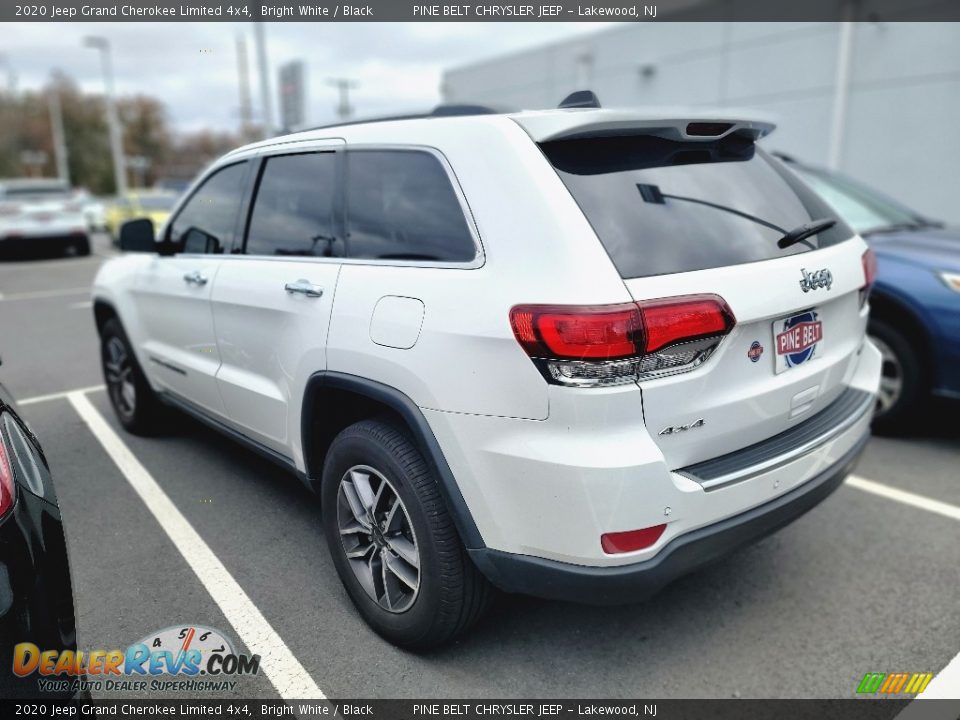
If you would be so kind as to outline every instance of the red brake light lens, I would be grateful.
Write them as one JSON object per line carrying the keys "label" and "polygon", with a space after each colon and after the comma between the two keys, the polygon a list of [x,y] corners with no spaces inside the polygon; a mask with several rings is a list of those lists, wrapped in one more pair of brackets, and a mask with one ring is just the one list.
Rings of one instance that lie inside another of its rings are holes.
{"label": "red brake light lens", "polygon": [[515,337],[550,383],[583,387],[624,383],[660,372],[681,372],[694,368],[709,357],[720,341],[736,324],[735,317],[726,302],[717,295],[690,295],[617,305],[589,306],[523,305],[510,309],[510,321]]}
{"label": "red brake light lens", "polygon": [[877,276],[877,262],[875,252],[871,249],[867,249],[862,256],[862,261],[864,276],[864,286],[868,288],[874,284]]}
{"label": "red brake light lens", "polygon": [[716,295],[696,295],[640,302],[645,325],[646,337],[645,352],[650,353],[681,341],[687,342],[707,337],[726,334],[735,324],[733,313],[724,301]]}
{"label": "red brake light lens", "polygon": [[622,305],[577,307],[536,305],[518,306],[511,309],[510,318],[514,333],[520,343],[531,356],[570,359],[592,359],[609,360],[635,356],[642,351],[643,331],[641,314],[637,306],[633,303]]}
{"label": "red brake light lens", "polygon": [[13,475],[7,452],[2,435],[0,435],[0,517],[5,516],[13,507],[15,495],[14,492]]}
{"label": "red brake light lens", "polygon": [[666,528],[666,523],[652,527],[624,532],[608,533],[601,535],[601,547],[606,554],[617,554],[636,551],[647,548],[655,544],[663,534]]}

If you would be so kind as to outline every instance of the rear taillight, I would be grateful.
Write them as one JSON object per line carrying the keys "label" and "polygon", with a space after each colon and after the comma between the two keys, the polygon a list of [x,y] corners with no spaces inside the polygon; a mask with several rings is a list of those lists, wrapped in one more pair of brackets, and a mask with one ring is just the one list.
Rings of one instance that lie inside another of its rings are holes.
{"label": "rear taillight", "polygon": [[0,518],[6,515],[13,507],[15,497],[13,475],[7,449],[2,434],[0,434]]}
{"label": "rear taillight", "polygon": [[511,309],[510,321],[516,338],[549,382],[562,385],[583,386],[615,385],[670,372],[681,372],[697,366],[709,357],[722,339],[735,325],[733,313],[724,301],[716,295],[694,295],[616,305],[590,306],[522,305]]}
{"label": "rear taillight", "polygon": [[0,204],[0,216],[10,216],[19,214],[21,211],[20,205],[12,204]]}
{"label": "rear taillight", "polygon": [[863,307],[867,300],[871,289],[877,277],[877,262],[875,252],[871,249],[867,249],[862,256],[862,263],[864,278],[864,284],[861,288],[859,297],[860,301],[860,306]]}

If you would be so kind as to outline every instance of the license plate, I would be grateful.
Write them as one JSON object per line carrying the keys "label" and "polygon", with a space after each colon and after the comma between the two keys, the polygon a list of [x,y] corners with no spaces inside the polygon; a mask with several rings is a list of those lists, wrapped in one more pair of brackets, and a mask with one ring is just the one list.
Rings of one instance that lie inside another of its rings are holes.
{"label": "license plate", "polygon": [[780,373],[810,361],[815,357],[822,344],[823,338],[823,326],[818,314],[815,310],[809,310],[789,317],[775,321],[772,326],[775,355],[775,372]]}

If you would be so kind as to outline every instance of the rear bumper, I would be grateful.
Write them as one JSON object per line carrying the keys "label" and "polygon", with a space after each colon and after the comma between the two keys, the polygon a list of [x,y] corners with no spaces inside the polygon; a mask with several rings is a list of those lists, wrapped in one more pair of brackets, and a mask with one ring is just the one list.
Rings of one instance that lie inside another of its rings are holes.
{"label": "rear bumper", "polygon": [[846,453],[832,465],[800,486],[766,503],[734,516],[676,537],[650,560],[615,567],[589,567],[529,556],[507,553],[489,548],[469,550],[470,556],[481,571],[493,584],[505,591],[525,594],[551,599],[597,604],[618,604],[641,600],[653,594],[675,579],[690,572],[743,546],[756,541],[795,520],[831,494],[852,470],[869,438],[869,432],[864,432]]}

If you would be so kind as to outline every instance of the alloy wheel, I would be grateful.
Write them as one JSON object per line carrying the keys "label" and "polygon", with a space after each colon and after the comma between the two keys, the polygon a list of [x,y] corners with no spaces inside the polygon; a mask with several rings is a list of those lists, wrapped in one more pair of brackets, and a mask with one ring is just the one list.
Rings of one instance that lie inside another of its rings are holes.
{"label": "alloy wheel", "polygon": [[115,406],[124,417],[129,417],[133,415],[136,409],[136,392],[133,376],[133,365],[131,359],[124,343],[119,337],[114,336],[109,338],[106,344],[104,362],[106,380],[111,398]]}
{"label": "alloy wheel", "polygon": [[872,335],[871,340],[881,353],[882,366],[880,383],[876,406],[876,414],[881,415],[889,411],[898,401],[902,395],[904,382],[904,372],[902,364],[897,356],[886,342]]}
{"label": "alloy wheel", "polygon": [[337,519],[341,544],[355,576],[370,598],[377,602],[380,607],[392,613],[402,613],[412,606],[418,594],[420,583],[420,556],[415,533],[406,508],[395,489],[382,473],[369,466],[359,465],[350,468],[341,478],[337,498]]}

